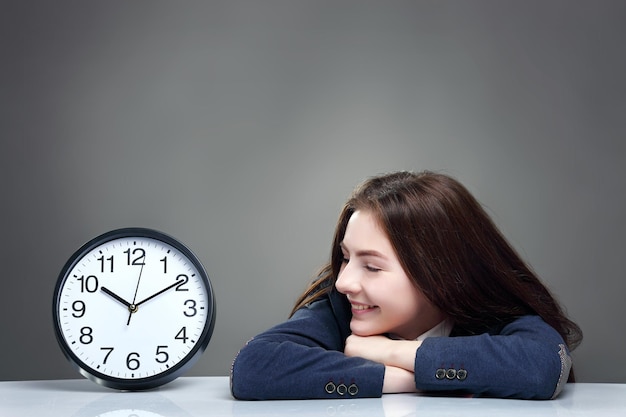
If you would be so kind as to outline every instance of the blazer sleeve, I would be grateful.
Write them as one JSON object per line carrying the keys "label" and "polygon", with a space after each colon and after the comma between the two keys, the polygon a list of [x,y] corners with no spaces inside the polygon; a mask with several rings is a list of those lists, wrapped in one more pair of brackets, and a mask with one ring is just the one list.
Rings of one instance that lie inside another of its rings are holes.
{"label": "blazer sleeve", "polygon": [[565,343],[559,333],[537,316],[524,316],[504,326],[498,334],[485,334],[460,337],[435,337],[425,339],[415,355],[415,380],[417,389],[428,391],[452,391],[457,390],[477,395],[504,398],[539,399],[556,398],[567,380],[571,366],[571,359]]}
{"label": "blazer sleeve", "polygon": [[361,358],[348,357],[343,354],[345,341],[330,303],[328,299],[322,299],[298,311],[288,320],[264,332],[250,340],[238,353],[231,367],[231,393],[235,398],[248,400],[277,399],[334,398],[378,397],[382,396],[382,387],[384,375],[384,365]]}

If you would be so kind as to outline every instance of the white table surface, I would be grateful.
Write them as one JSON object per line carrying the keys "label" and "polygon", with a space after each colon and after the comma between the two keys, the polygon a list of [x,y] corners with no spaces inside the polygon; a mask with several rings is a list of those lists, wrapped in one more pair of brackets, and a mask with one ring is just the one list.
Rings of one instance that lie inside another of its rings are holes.
{"label": "white table surface", "polygon": [[237,401],[230,396],[228,377],[184,377],[154,390],[139,392],[121,392],[102,387],[88,380],[20,381],[0,381],[0,417],[42,416],[84,417],[109,416],[138,417],[179,416],[346,416],[389,417],[412,416],[477,416],[481,417],[498,416],[626,416],[626,384],[568,384],[559,398],[551,401],[533,401],[478,398],[438,397],[404,394],[385,395],[381,398],[371,399],[347,399],[272,401]]}

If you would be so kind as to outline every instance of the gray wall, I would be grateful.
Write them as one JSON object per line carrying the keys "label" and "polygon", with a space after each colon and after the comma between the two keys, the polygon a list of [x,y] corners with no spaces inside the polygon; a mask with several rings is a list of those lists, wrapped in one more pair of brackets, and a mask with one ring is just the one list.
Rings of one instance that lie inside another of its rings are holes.
{"label": "gray wall", "polygon": [[440,170],[458,177],[487,207],[512,243],[530,262],[584,330],[586,339],[574,355],[580,381],[625,382],[624,277],[626,191],[626,3],[622,1],[222,1],[206,2],[93,2],[3,1],[0,22],[2,47],[1,108],[2,237],[0,254],[3,270],[0,309],[0,379],[77,378],[58,348],[52,328],[51,305],[53,287],[64,261],[85,241],[108,230],[128,226],[152,227],[178,237],[198,254],[211,276],[218,302],[217,324],[211,344],[190,375],[227,375],[234,354],[249,337],[283,319],[313,273],[326,259],[337,213],[353,186],[367,176],[393,170]]}

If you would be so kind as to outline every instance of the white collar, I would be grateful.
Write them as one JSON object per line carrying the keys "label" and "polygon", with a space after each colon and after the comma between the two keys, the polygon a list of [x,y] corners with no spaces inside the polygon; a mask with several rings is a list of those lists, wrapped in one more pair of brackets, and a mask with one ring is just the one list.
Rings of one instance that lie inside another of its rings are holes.
{"label": "white collar", "polygon": [[451,319],[447,318],[432,328],[416,338],[415,340],[419,341],[423,341],[425,339],[429,337],[448,337],[452,330],[454,322]]}

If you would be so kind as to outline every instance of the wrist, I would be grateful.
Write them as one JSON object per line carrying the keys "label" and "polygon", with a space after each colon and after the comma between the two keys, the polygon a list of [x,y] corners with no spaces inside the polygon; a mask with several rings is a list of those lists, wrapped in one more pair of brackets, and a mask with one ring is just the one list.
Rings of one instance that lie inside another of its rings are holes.
{"label": "wrist", "polygon": [[422,342],[420,341],[415,341],[395,340],[390,346],[390,348],[387,352],[387,359],[384,364],[404,369],[413,373],[415,366],[415,359],[416,353]]}
{"label": "wrist", "polygon": [[385,370],[383,384],[383,393],[401,393],[416,392],[414,373],[398,367],[390,366],[385,366]]}

